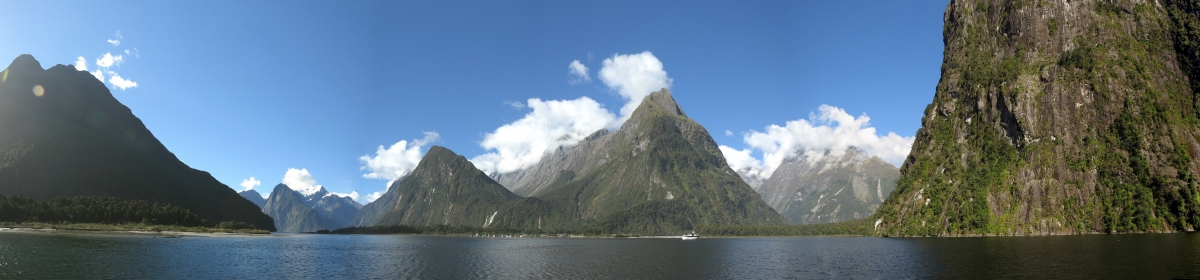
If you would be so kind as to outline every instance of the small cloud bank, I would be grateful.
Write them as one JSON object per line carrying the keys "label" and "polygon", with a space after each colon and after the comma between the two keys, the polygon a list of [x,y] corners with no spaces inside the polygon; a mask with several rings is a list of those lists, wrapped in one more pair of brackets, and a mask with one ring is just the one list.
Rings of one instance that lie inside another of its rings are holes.
{"label": "small cloud bank", "polygon": [[650,94],[663,88],[669,88],[673,82],[667,75],[662,63],[649,50],[641,53],[624,55],[618,54],[604,60],[598,76],[606,86],[620,94],[627,102],[620,110],[621,117],[610,127],[616,127],[622,124],[628,119],[644,98]]}
{"label": "small cloud bank", "polygon": [[247,191],[251,190],[255,187],[261,185],[261,181],[257,180],[255,177],[251,177],[247,179],[245,179],[239,184],[245,189],[242,191]]}
{"label": "small cloud bank", "polygon": [[347,197],[351,199],[351,200],[358,201],[360,197],[360,194],[355,191],[350,192],[352,193],[345,193],[329,192],[330,195],[333,195],[341,197]]}
{"label": "small cloud bank", "polygon": [[[424,156],[422,148],[440,139],[440,135],[436,132],[423,132],[424,136],[422,139],[415,139],[411,141],[401,140],[386,148],[381,145],[377,148],[375,156],[365,155],[359,158],[363,165],[359,170],[369,171],[362,177],[372,179],[380,179],[388,181],[384,191],[372,193],[365,196],[367,203],[375,200],[390,188],[392,182],[405,176],[415,168]],[[358,200],[357,193],[354,200]]]}
{"label": "small cloud bank", "polygon": [[588,68],[584,65],[578,60],[574,60],[568,65],[570,80],[568,80],[568,84],[576,84],[584,82],[590,82],[591,78],[588,72]]}
{"label": "small cloud bank", "polygon": [[289,168],[285,174],[282,183],[286,185],[291,189],[301,193],[303,196],[309,196],[314,194],[323,188],[323,186],[317,184],[317,182],[310,172],[306,169],[301,169]]}
{"label": "small cloud bank", "polygon": [[[865,114],[856,118],[840,108],[822,104],[816,113],[810,113],[809,120],[802,119],[786,122],[786,126],[771,125],[765,128],[765,132],[751,131],[743,134],[743,140],[750,148],[739,150],[724,146],[719,146],[731,168],[738,170],[746,170],[751,174],[757,174],[764,178],[769,178],[773,173],[786,159],[800,157],[813,161],[820,159],[828,152],[831,156],[842,156],[848,148],[854,147],[863,151],[867,154],[877,156],[889,163],[900,166],[911,149],[915,137],[903,137],[889,131],[886,135],[878,135],[875,128],[869,125],[870,118]],[[761,159],[753,156],[753,152],[761,152]]]}
{"label": "small cloud bank", "polygon": [[[80,71],[87,71],[103,83],[107,73],[108,79],[108,84],[124,91],[130,88],[135,88],[139,85],[132,80],[121,77],[113,68],[119,66],[126,61],[125,55],[114,55],[110,52],[105,52],[103,55],[95,59],[95,65],[99,68],[93,71],[88,71],[87,61],[83,56],[79,56],[75,62],[75,68]],[[114,36],[117,38],[106,40],[115,47],[121,45],[120,39],[123,39],[119,31]],[[131,53],[127,48],[124,52],[127,56]]]}
{"label": "small cloud bank", "polygon": [[497,128],[494,132],[486,134],[480,145],[486,149],[494,151],[470,159],[476,167],[488,174],[499,173],[507,173],[527,168],[539,162],[544,155],[560,147],[575,145],[591,134],[603,128],[614,120],[615,116],[603,107],[603,105],[587,97],[582,97],[572,100],[553,100],[545,101],[535,98],[528,99],[526,107],[532,110],[521,119]]}

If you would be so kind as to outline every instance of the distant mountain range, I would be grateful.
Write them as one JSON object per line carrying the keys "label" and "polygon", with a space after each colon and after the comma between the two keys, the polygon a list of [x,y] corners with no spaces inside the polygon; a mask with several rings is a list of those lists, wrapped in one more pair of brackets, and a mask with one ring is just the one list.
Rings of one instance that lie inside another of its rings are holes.
{"label": "distant mountain range", "polygon": [[874,156],[869,156],[852,146],[839,156],[828,153],[813,161],[805,157],[790,158],[777,168],[769,178],[761,182],[757,192],[791,224],[832,223],[871,217],[895,187],[896,178],[899,177],[899,168]]}
{"label": "distant mountain range", "polygon": [[90,74],[67,65],[59,65],[43,70],[39,62],[29,55],[20,55],[0,75],[0,193],[6,196],[19,195],[41,200],[71,196],[100,196],[165,203],[191,211],[211,223],[227,221],[241,221],[262,229],[275,230],[272,220],[255,206],[206,172],[194,169],[183,163],[162,144],[129,109],[116,100],[106,86]]}
{"label": "distant mountain range", "polygon": [[[362,205],[347,197],[336,195],[319,186],[310,191],[304,192],[293,189],[284,184],[278,184],[262,205],[262,211],[274,219],[278,232],[313,232],[323,229],[333,230],[349,226],[352,220],[358,213]],[[242,191],[243,196],[252,201],[256,198],[261,202],[262,198],[255,190]]]}
{"label": "distant mountain range", "polygon": [[507,174],[488,176],[464,158],[442,147],[433,147],[414,171],[407,177],[395,182],[381,198],[365,206],[355,220],[355,225],[462,225],[524,229],[598,229],[613,233],[676,234],[691,229],[698,224],[783,224],[783,218],[773,210],[728,166],[714,141],[704,128],[686,116],[667,90],[663,89],[646,97],[630,118],[616,131],[599,130],[574,147],[561,149],[547,156],[534,167]]}
{"label": "distant mountain range", "polygon": [[238,192],[239,195],[253,203],[261,209],[265,205],[266,201],[261,195],[260,193],[252,189]]}

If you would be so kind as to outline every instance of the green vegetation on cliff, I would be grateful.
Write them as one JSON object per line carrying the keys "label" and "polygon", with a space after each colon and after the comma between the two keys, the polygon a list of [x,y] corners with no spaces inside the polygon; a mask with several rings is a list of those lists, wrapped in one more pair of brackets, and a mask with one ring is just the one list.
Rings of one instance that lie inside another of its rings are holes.
{"label": "green vegetation on cliff", "polygon": [[932,103],[927,108],[913,148],[897,182],[897,188],[875,217],[880,224],[876,234],[893,236],[986,234],[1011,235],[1111,232],[1191,231],[1200,224],[1200,131],[1198,45],[1199,10],[1196,1],[1135,2],[1119,1],[988,1],[954,0],[947,6],[944,31],[945,52],[941,78]]}

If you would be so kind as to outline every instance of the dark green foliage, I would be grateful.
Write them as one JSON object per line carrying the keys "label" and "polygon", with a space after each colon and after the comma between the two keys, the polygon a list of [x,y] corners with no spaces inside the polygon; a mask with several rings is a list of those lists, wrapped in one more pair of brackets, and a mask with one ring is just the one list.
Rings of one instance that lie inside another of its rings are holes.
{"label": "dark green foliage", "polygon": [[223,221],[216,225],[217,228],[237,230],[252,229],[258,229],[250,224],[240,221]]}
{"label": "dark green foliage", "polygon": [[1058,62],[1059,65],[1065,67],[1072,67],[1090,72],[1092,72],[1096,66],[1095,55],[1093,52],[1094,48],[1090,46],[1082,46],[1071,51],[1067,52],[1061,56]]}
{"label": "dark green foliage", "polygon": [[704,224],[696,226],[696,234],[703,236],[802,236],[825,235],[849,235],[868,236],[872,234],[873,228],[873,222],[869,219],[861,219],[843,222],[823,224],[789,225],[730,225]]}
{"label": "dark green foliage", "polygon": [[[113,224],[136,223],[151,225],[204,226],[211,226],[208,222],[187,210],[166,204],[149,202],[141,200],[124,200],[108,197],[91,197],[81,196],[66,198],[59,198],[47,201],[40,201],[19,196],[7,197],[0,195],[0,222],[12,222],[16,223],[31,222],[54,223],[59,222]],[[251,228],[247,223],[240,223]]]}

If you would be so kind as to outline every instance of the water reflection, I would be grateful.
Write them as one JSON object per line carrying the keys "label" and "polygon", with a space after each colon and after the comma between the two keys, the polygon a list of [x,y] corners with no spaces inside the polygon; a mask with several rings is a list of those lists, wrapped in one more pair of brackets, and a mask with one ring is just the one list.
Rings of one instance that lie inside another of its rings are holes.
{"label": "water reflection", "polygon": [[501,238],[441,237],[433,236],[291,235],[264,237],[187,237],[179,239],[159,239],[140,236],[84,234],[0,233],[0,277],[18,274],[40,278],[284,278],[288,279],[335,278],[455,278],[554,278],[558,279],[665,278],[690,279],[774,278],[1179,278],[1200,276],[1200,234],[1092,235],[1088,236],[955,238],[875,238],[849,237],[761,238],[707,238],[690,242],[677,239]]}

